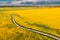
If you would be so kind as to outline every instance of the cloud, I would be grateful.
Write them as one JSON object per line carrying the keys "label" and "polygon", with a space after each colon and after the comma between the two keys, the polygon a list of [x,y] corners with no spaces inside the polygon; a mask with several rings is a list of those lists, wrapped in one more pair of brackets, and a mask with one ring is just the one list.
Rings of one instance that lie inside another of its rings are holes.
{"label": "cloud", "polygon": [[43,1],[52,1],[50,2],[55,1],[60,1],[60,0],[21,0],[24,2],[32,2]]}
{"label": "cloud", "polygon": [[37,2],[39,0],[23,0],[23,2]]}

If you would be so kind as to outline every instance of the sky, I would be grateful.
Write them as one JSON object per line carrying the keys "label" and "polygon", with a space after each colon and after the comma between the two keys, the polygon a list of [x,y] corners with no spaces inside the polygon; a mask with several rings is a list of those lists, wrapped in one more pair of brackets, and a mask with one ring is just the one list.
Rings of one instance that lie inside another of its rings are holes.
{"label": "sky", "polygon": [[[60,1],[60,0],[20,0],[20,1],[27,2],[25,1],[29,2],[33,2],[42,1]],[[0,0],[0,2],[4,2],[9,1],[10,2],[15,0]],[[19,1],[19,0],[16,0],[18,1]]]}
{"label": "sky", "polygon": [[12,1],[13,0],[0,0],[0,2]]}
{"label": "sky", "polygon": [[59,1],[58,3],[59,5],[60,0],[20,0],[21,1],[17,0],[16,2],[13,0],[0,0],[0,5],[1,3],[4,4],[10,3],[15,4],[19,4],[23,2],[25,3],[26,2],[31,2],[35,3],[39,1],[46,1],[50,3],[54,2],[53,1],[57,2],[55,1]]}

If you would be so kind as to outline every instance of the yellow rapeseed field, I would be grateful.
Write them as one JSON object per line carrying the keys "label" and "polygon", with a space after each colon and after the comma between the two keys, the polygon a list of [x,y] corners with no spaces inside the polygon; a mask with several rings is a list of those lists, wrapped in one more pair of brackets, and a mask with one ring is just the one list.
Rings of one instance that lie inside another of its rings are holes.
{"label": "yellow rapeseed field", "polygon": [[27,28],[35,29],[36,30],[45,32],[50,34],[55,35],[59,37],[60,37],[60,7],[58,7],[54,8],[56,7],[49,8],[51,7],[46,8],[36,7],[0,7],[0,40],[55,40],[46,36],[35,33],[31,32],[27,30],[22,29],[18,27],[14,24],[13,23],[11,20],[11,15],[13,15],[16,21],[20,24]]}

